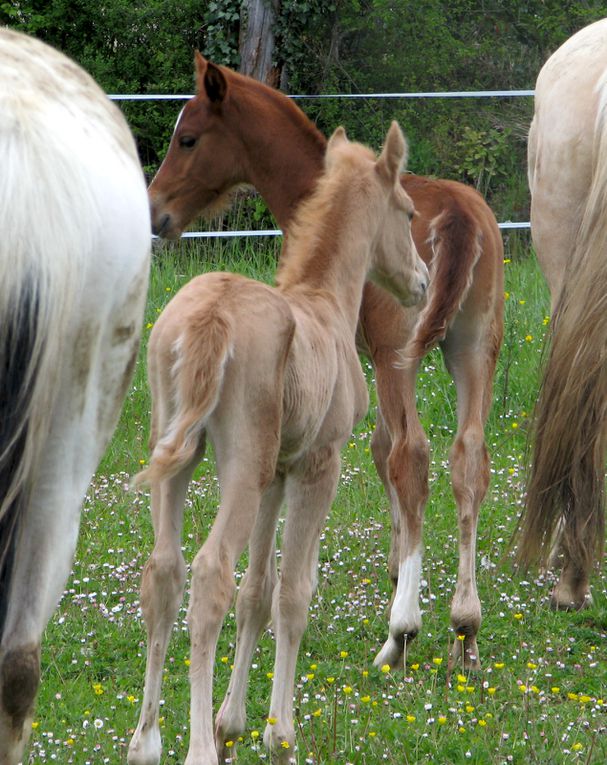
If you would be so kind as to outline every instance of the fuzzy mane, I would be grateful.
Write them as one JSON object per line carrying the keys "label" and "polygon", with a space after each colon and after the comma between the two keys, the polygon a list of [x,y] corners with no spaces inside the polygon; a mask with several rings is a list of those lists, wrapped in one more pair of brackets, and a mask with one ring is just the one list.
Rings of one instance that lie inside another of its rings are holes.
{"label": "fuzzy mane", "polygon": [[[337,246],[343,246],[345,236],[355,241],[360,239],[361,209],[368,210],[373,207],[369,186],[364,172],[375,159],[373,151],[360,144],[349,143],[332,153],[324,173],[321,177],[313,194],[302,202],[290,227],[277,272],[276,284],[282,288],[288,288],[304,281],[309,284],[315,274],[319,276],[318,287],[322,287],[322,276]],[[356,228],[351,225],[353,219],[357,224]]]}

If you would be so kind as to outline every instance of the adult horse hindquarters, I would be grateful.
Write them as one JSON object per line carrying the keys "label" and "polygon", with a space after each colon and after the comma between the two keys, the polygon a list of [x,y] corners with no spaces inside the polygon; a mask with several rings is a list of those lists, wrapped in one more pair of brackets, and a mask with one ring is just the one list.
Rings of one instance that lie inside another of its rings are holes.
{"label": "adult horse hindquarters", "polygon": [[115,425],[136,358],[149,270],[150,226],[145,187],[133,140],[123,118],[90,77],[70,60],[37,40],[0,28],[0,334],[0,763],[13,765],[20,761],[28,736],[38,683],[41,634],[59,599],[69,573],[77,536],[81,501]]}
{"label": "adult horse hindquarters", "polygon": [[539,261],[551,291],[553,314],[551,345],[535,416],[535,438],[525,511],[521,523],[519,558],[526,565],[539,560],[546,560],[557,536],[563,563],[561,577],[552,594],[552,606],[559,608],[580,608],[590,600],[589,578],[594,558],[602,554],[604,539],[604,489],[607,442],[607,18],[582,29],[557,50],[540,71],[535,92],[535,113],[529,136],[529,172],[532,236]]}
{"label": "adult horse hindquarters", "polygon": [[[326,172],[313,195],[303,204],[289,236],[276,288],[233,274],[213,273],[195,278],[178,293],[158,319],[151,334],[148,355],[152,401],[152,456],[149,468],[138,477],[151,483],[155,546],[142,579],[142,607],[148,631],[146,680],[140,720],[129,749],[129,765],[156,765],[161,755],[158,714],[162,673],[169,637],[181,600],[185,578],[181,541],[185,494],[191,475],[203,455],[207,436],[214,446],[222,501],[208,537],[194,561],[188,619],[191,638],[191,736],[186,765],[216,765],[218,752],[224,760],[232,752],[225,744],[244,733],[247,677],[256,642],[271,614],[277,645],[270,713],[276,724],[267,726],[264,739],[281,763],[291,759],[295,738],[292,707],[297,653],[315,584],[320,535],[336,491],[340,469],[339,451],[368,407],[368,395],[354,340],[365,278],[378,277],[408,305],[422,298],[428,274],[414,247],[409,227],[414,207],[398,181],[406,144],[397,124],[393,122],[379,161],[366,147],[348,142],[342,129],[335,132],[326,150]],[[235,668],[213,732],[212,687],[215,648],[222,621],[235,591],[234,565],[249,542],[249,568],[238,593]],[[287,506],[279,581],[275,573],[275,524],[284,498]]]}
{"label": "adult horse hindquarters", "polygon": [[[460,561],[457,584],[451,607],[451,622],[456,634],[450,659],[471,668],[480,666],[476,638],[481,620],[481,607],[476,588],[475,561],[477,515],[489,482],[489,459],[482,432],[491,404],[494,369],[502,338],[503,290],[503,247],[496,219],[480,195],[464,184],[406,174],[400,180],[417,209],[412,228],[417,250],[432,270],[427,306],[404,309],[386,292],[370,282],[365,286],[357,339],[360,349],[371,358],[375,370],[379,402],[377,426],[372,443],[374,461],[391,503],[392,531],[389,568],[396,594],[391,608],[389,637],[376,658],[378,665],[402,663],[404,647],[421,629],[419,595],[422,549],[422,525],[428,493],[429,446],[416,409],[415,386],[418,367],[425,353],[439,342],[457,389],[458,427],[451,454],[452,479],[460,529]],[[153,224],[161,236],[177,236],[199,211],[212,211],[225,202],[230,189],[239,182],[251,183],[260,191],[287,236],[294,211],[312,190],[321,172],[326,140],[297,106],[285,95],[226,68],[213,65],[197,53],[197,95],[186,104],[180,116],[166,157],[150,188]],[[408,364],[402,366],[402,349],[407,345]]]}

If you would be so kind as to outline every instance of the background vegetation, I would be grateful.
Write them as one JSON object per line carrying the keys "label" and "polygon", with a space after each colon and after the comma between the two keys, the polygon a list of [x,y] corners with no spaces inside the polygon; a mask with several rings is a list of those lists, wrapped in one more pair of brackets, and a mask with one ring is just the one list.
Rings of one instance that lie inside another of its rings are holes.
{"label": "background vegetation", "polygon": [[[533,88],[542,61],[574,31],[605,14],[604,2],[555,0],[429,0],[424,3],[395,0],[271,0],[276,8],[274,60],[282,75],[283,86],[289,93],[310,94]],[[196,47],[217,62],[239,67],[239,36],[243,28],[247,0],[52,0],[0,0],[0,22],[24,30],[64,50],[90,71],[108,93],[190,93],[192,89],[192,55]],[[304,101],[301,105],[326,133],[342,122],[354,138],[378,145],[390,119],[399,119],[411,141],[411,169],[415,172],[455,178],[477,184],[502,219],[527,219],[527,197],[524,153],[532,99],[518,99]],[[121,103],[134,130],[146,171],[153,173],[168,144],[178,107],[174,102]]]}

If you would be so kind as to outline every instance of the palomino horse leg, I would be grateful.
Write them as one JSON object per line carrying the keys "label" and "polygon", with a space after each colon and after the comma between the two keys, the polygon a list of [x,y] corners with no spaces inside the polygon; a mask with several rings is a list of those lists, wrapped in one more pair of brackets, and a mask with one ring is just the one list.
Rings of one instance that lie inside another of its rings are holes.
{"label": "palomino horse leg", "polygon": [[187,490],[193,471],[204,453],[204,444],[192,461],[176,475],[152,486],[151,497],[152,516],[154,521],[155,547],[143,571],[141,589],[141,606],[147,630],[147,652],[145,682],[142,706],[138,724],[129,745],[128,758],[129,765],[158,765],[161,758],[161,738],[159,726],[159,709],[163,668],[171,633],[182,600],[186,577],[186,568],[181,549],[181,542],[184,506]]}
{"label": "palomino horse leg", "polygon": [[[70,571],[77,540],[82,499],[114,429],[137,355],[140,325],[145,297],[146,276],[140,274],[136,280],[141,289],[129,293],[127,305],[99,307],[96,323],[80,326],[78,336],[66,345],[82,352],[81,342],[85,337],[89,359],[80,358],[82,376],[73,374],[78,354],[62,360],[59,398],[54,402],[52,419],[24,515],[20,518],[11,576],[9,598],[0,648],[0,764],[15,765],[20,761],[30,732],[34,701],[40,677],[40,644],[42,634],[61,596]],[[132,333],[124,332],[124,327],[132,327]]]}
{"label": "palomino horse leg", "polygon": [[[568,553],[566,542],[561,540],[561,551],[564,562],[559,579],[551,594],[551,607],[556,610],[580,610],[592,604],[592,597],[590,589],[590,570],[585,570],[573,562],[572,557]],[[592,541],[587,546],[592,550]]]}
{"label": "palomino horse leg", "polygon": [[336,492],[340,468],[339,450],[335,445],[307,455],[288,473],[286,481],[287,516],[282,543],[281,571],[272,606],[272,620],[276,637],[276,655],[269,717],[273,722],[265,727],[264,740],[266,747],[275,754],[279,763],[288,763],[293,756],[295,737],[293,722],[293,698],[296,664],[299,647],[307,622],[309,605],[317,584],[317,567],[320,536]]}
{"label": "palomino horse leg", "polygon": [[[389,637],[375,659],[376,666],[389,665],[395,668],[402,660],[406,642],[414,638],[421,628],[421,613],[419,605],[419,586],[421,574],[423,517],[428,495],[429,446],[416,410],[415,393],[416,363],[396,368],[397,359],[380,358],[376,368],[378,397],[381,402],[381,417],[392,442],[386,468],[377,467],[380,475],[385,474],[387,478],[384,482],[390,498],[393,523],[390,559],[390,574],[397,583],[390,610]],[[377,451],[373,452],[377,462]]]}
{"label": "palomino horse leg", "polygon": [[216,747],[222,761],[233,755],[233,749],[225,748],[225,741],[234,741],[245,731],[246,719],[245,701],[249,673],[254,651],[261,633],[270,621],[273,592],[277,581],[275,548],[276,526],[284,495],[284,478],[278,477],[264,494],[249,544],[249,567],[241,583],[236,604],[237,633],[234,666],[224,700],[216,718],[215,729]]}
{"label": "palomino horse leg", "polygon": [[479,331],[480,321],[474,331],[466,333],[466,327],[458,334],[457,320],[450,331],[443,345],[445,361],[457,387],[458,428],[450,456],[453,489],[458,511],[459,539],[459,561],[457,583],[451,606],[451,624],[456,634],[450,656],[450,668],[460,665],[465,669],[480,669],[480,663],[476,638],[481,622],[481,606],[476,583],[476,539],[479,508],[488,488],[490,475],[489,457],[484,438],[484,427],[491,403],[493,374],[495,366],[495,351],[485,348],[486,342]]}

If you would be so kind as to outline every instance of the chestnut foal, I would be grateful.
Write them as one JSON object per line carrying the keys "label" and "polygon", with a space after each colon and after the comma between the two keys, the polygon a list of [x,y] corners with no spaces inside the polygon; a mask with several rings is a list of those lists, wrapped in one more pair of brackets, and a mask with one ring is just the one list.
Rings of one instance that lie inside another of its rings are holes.
{"label": "chestnut foal", "polygon": [[[449,661],[472,669],[480,667],[476,637],[482,617],[476,585],[475,560],[478,511],[489,484],[489,458],[484,439],[484,426],[491,405],[493,376],[503,332],[503,245],[495,217],[477,191],[454,181],[432,179],[406,174],[400,180],[417,209],[412,228],[415,244],[431,273],[427,305],[404,308],[381,288],[370,283],[365,286],[357,336],[358,348],[371,359],[375,372],[379,405],[372,446],[375,463],[391,503],[392,531],[389,570],[395,589],[390,614],[389,636],[375,660],[378,665],[402,663],[405,646],[421,629],[421,614],[418,600],[422,553],[422,522],[428,494],[429,445],[417,413],[414,386],[421,359],[438,342],[457,389],[458,429],[451,452],[452,485],[458,510],[460,557],[457,584],[451,607],[451,623],[456,634]],[[295,104],[283,94],[224,67],[216,66],[196,53],[197,94],[182,110],[166,157],[150,187],[153,225],[160,236],[174,238],[201,212],[211,213],[227,203],[230,190],[239,183],[251,183],[259,190],[283,230],[288,233],[295,209],[312,191],[322,170],[326,139]]]}

